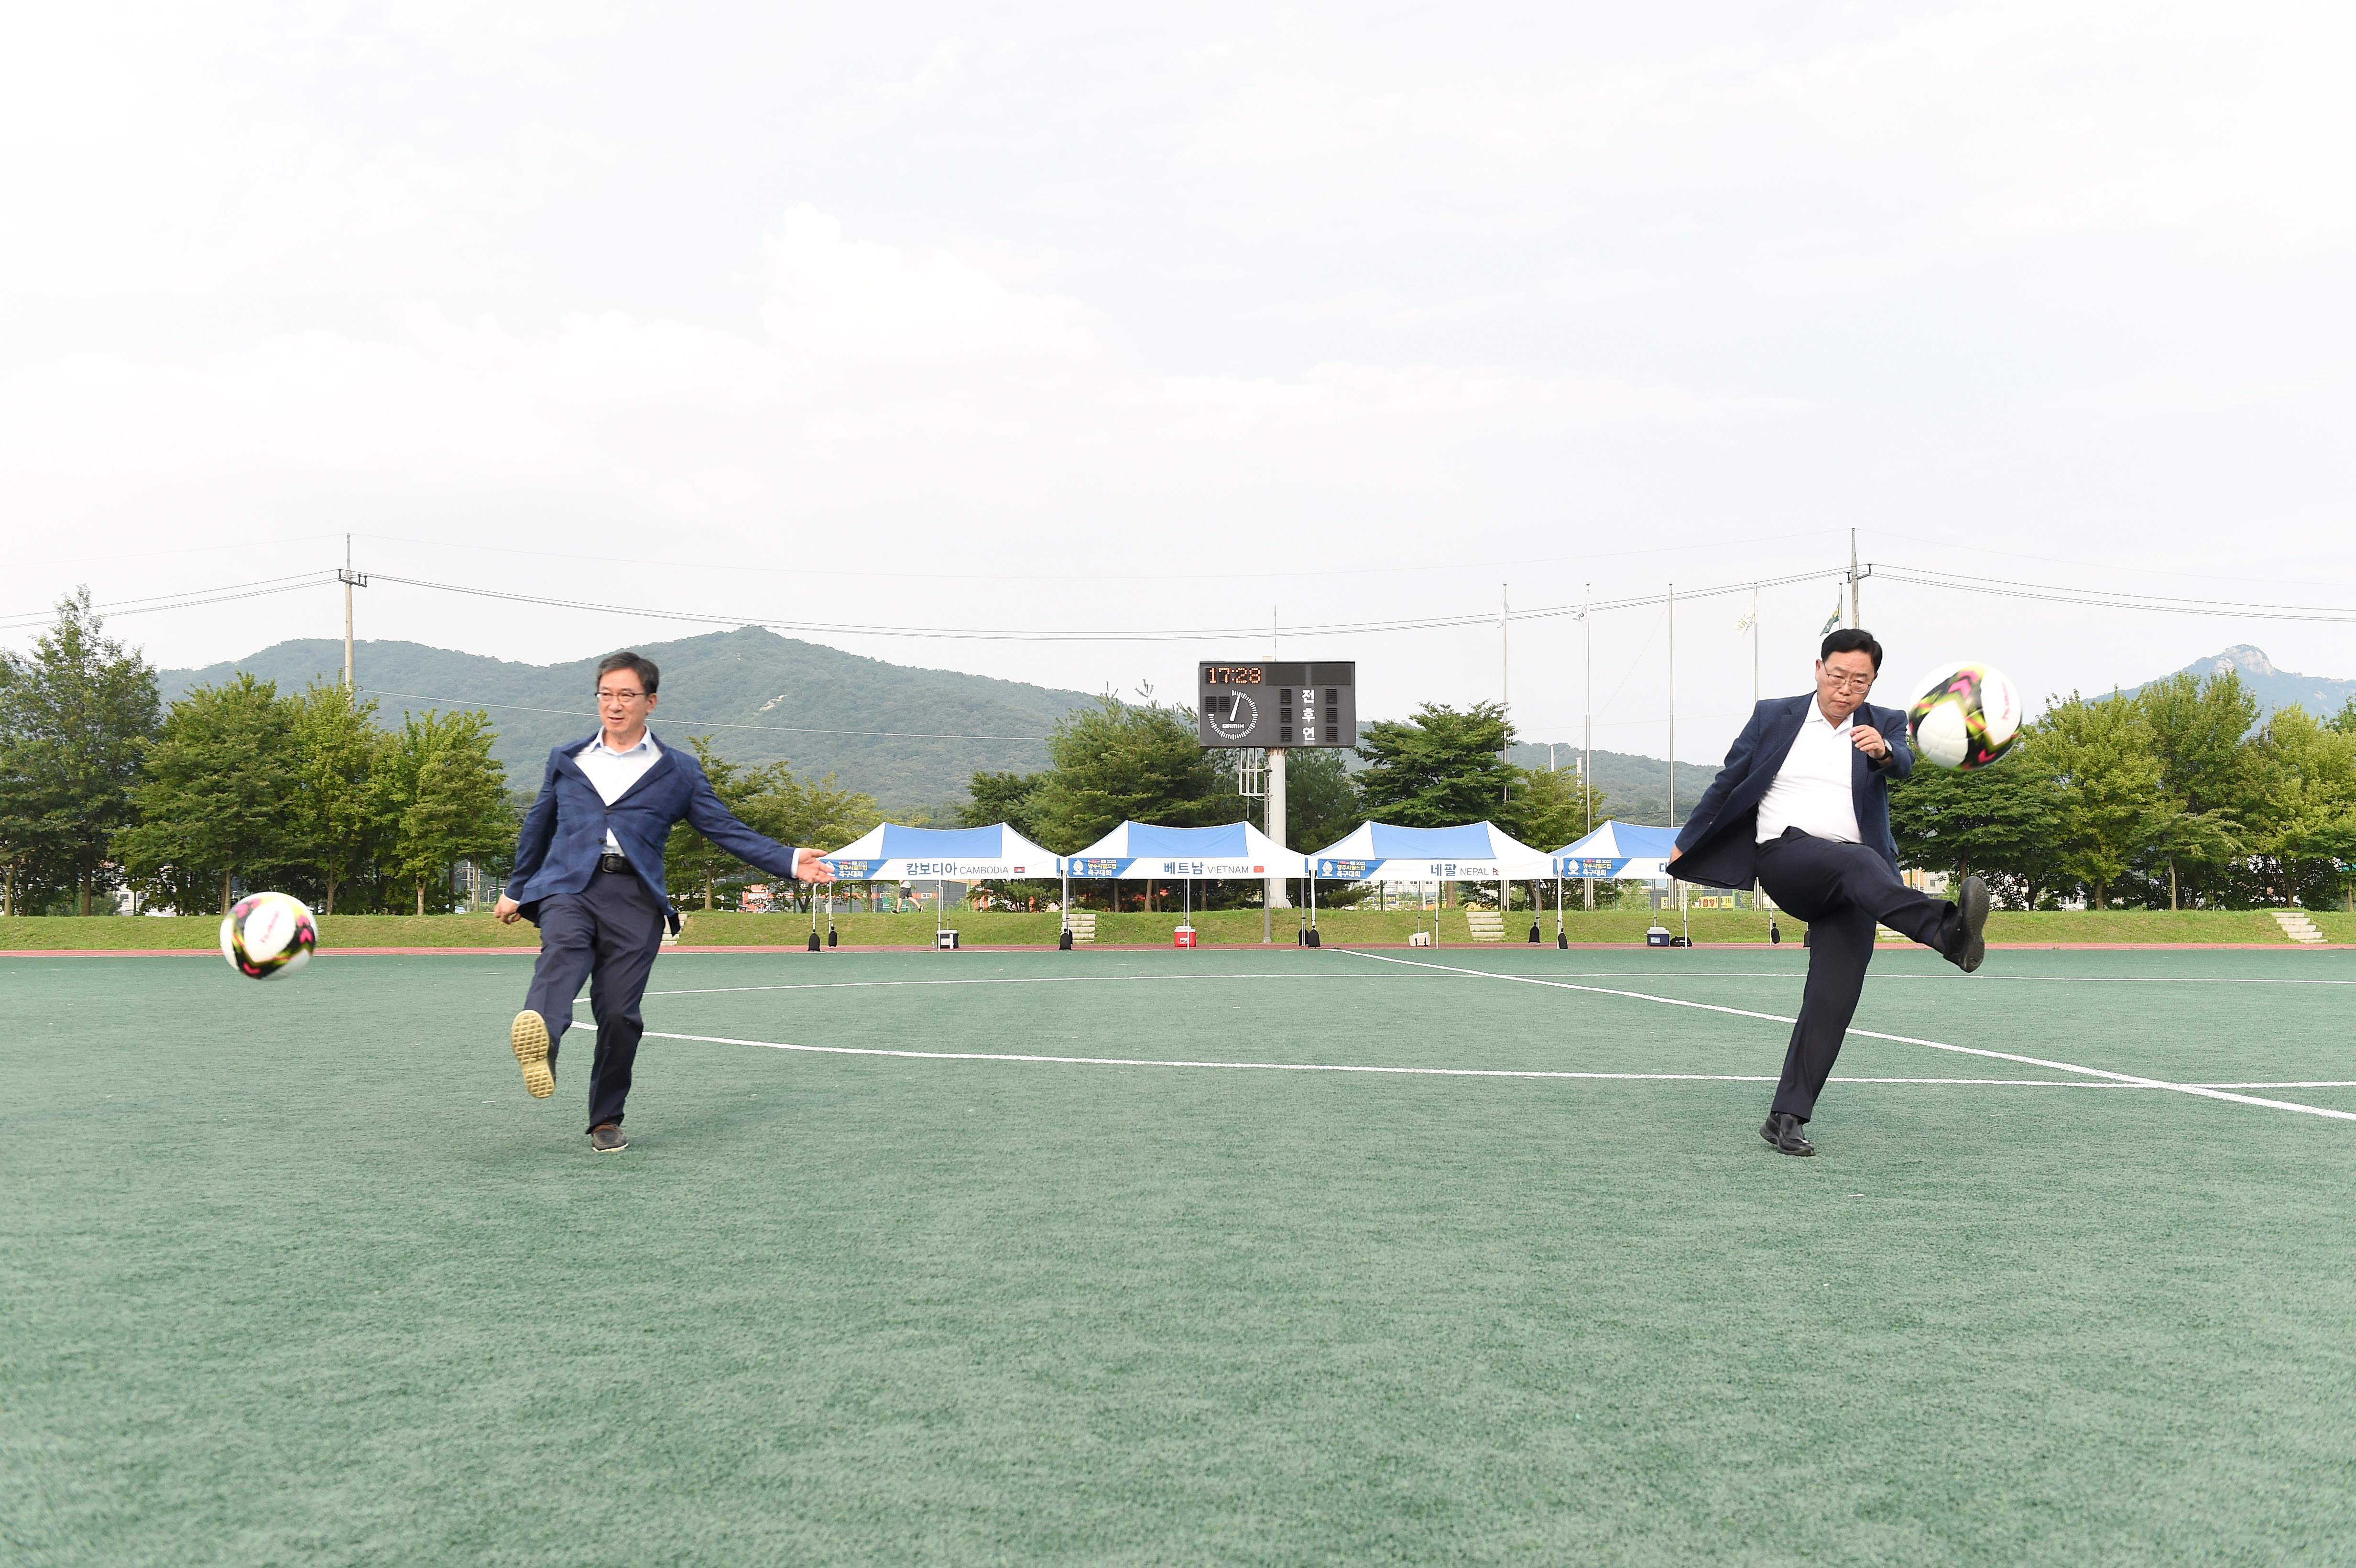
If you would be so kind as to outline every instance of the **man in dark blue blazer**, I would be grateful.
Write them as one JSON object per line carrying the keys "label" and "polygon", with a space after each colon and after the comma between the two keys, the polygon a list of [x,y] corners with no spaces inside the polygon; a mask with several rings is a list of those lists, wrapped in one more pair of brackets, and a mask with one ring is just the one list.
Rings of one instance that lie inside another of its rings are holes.
{"label": "man in dark blue blazer", "polygon": [[1978,877],[1966,877],[1954,901],[1934,901],[1901,881],[1889,814],[1889,785],[1913,769],[1903,712],[1866,703],[1883,656],[1879,643],[1859,628],[1828,634],[1820,649],[1815,694],[1762,701],[1678,837],[1670,859],[1676,879],[1723,888],[1762,887],[1775,902],[1807,923],[1810,957],[1804,997],[1762,1138],[1786,1155],[1813,1155],[1814,1147],[1802,1132],[1826,1082],[1858,1001],[1879,923],[1934,948],[1968,973],[1982,964],[1989,891]]}
{"label": "man in dark blue blazer", "polygon": [[591,1147],[616,1153],[627,1147],[620,1127],[643,1027],[640,1002],[665,931],[677,933],[680,922],[668,898],[662,857],[670,827],[683,819],[721,848],[775,875],[808,881],[832,881],[817,848],[796,849],[755,832],[723,806],[691,752],[659,744],[647,724],[658,702],[659,668],[644,656],[626,652],[609,656],[598,666],[596,694],[602,729],[589,740],[558,746],[550,754],[541,792],[522,825],[511,882],[494,912],[501,921],[531,920],[541,930],[541,946],[524,1008],[511,1025],[511,1046],[532,1097],[552,1095],[555,1059],[583,982],[588,980],[598,1037],[589,1085]]}

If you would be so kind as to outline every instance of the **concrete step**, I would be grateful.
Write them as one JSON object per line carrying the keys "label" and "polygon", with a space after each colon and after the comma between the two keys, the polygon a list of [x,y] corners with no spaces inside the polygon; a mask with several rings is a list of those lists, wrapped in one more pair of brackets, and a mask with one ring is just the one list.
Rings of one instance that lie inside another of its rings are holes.
{"label": "concrete step", "polygon": [[1075,944],[1094,944],[1097,939],[1097,912],[1086,910],[1074,910],[1067,912],[1066,919],[1072,932]]}
{"label": "concrete step", "polygon": [[2296,943],[2319,945],[2328,940],[2304,912],[2286,911],[2274,911],[2272,915],[2289,939]]}
{"label": "concrete step", "polygon": [[1496,911],[1476,910],[1466,911],[1467,923],[1472,939],[1477,942],[1503,942],[1505,934],[1503,915]]}

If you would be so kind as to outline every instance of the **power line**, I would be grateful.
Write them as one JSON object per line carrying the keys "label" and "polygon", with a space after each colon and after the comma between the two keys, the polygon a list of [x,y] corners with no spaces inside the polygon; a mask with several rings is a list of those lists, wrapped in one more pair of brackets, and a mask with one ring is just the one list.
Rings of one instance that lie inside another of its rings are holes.
{"label": "power line", "polygon": [[[449,593],[554,608],[730,627],[748,626],[820,635],[1045,643],[1156,643],[1257,636],[1257,626],[1197,627],[1131,632],[879,624],[808,621],[574,600],[379,573],[376,581]],[[2221,618],[2356,624],[2356,609],[2107,592],[1983,577],[1884,563],[1873,569],[1890,581],[1962,592],[2081,606]],[[151,613],[295,592],[333,582],[333,572],[323,571],[258,581],[92,606],[109,617]],[[1494,625],[1494,611],[1467,613],[1297,626],[1297,636],[1380,635]],[[1663,605],[1666,593],[1648,593],[1601,601],[1511,610],[1510,623],[1576,617],[1582,613]],[[1719,597],[1847,575],[1834,568],[1685,591],[1684,599]],[[0,632],[47,624],[54,611],[0,619]]]}
{"label": "power line", "polygon": [[1877,574],[1892,581],[1978,594],[2086,606],[2213,617],[2344,624],[2356,622],[2356,610],[2328,606],[2271,604],[2224,600],[2109,592],[1968,576],[1923,569],[1882,565]]}
{"label": "power line", "polygon": [[[749,614],[726,614],[573,600],[421,580],[374,571],[373,580],[466,595],[541,606],[736,627],[755,624],[774,631],[838,635],[873,635],[934,639],[1039,642],[1168,642],[1257,635],[1258,627],[1196,627],[1139,632],[1108,632],[893,625],[788,620]],[[1365,635],[1493,625],[1496,617],[1488,612],[1386,621],[1315,624],[1294,627],[1295,635]],[[1594,611],[1644,607],[1665,603],[1664,594],[1645,594],[1585,604],[1564,604],[1511,612],[1511,621],[1527,621],[1575,616]],[[1837,568],[1688,591],[1687,599],[1751,592],[1757,586],[1772,587],[1839,576]]]}
{"label": "power line", "polygon": [[[171,595],[92,605],[92,612],[111,618],[174,610],[294,592],[335,581],[332,571],[319,571],[280,579],[262,580],[258,583],[233,585],[215,590],[196,591],[195,596]],[[38,613],[0,620],[0,630],[14,630],[51,624],[55,609]]]}
{"label": "power line", "polygon": [[[715,729],[850,737],[1042,742],[1047,738],[1044,735],[988,735],[873,731],[712,722],[666,718],[665,723],[697,731]],[[492,708],[561,716],[597,719],[594,711],[556,709],[523,705],[397,692],[364,688],[357,689],[365,694],[457,708]]]}
{"label": "power line", "polygon": [[[623,558],[584,553],[426,539],[380,533],[362,533],[357,536],[434,549],[516,555],[539,560],[559,560],[659,567],[675,570],[793,576],[797,578],[849,578],[965,582],[1056,582],[1209,581],[1234,581],[1236,573],[1148,571],[1085,573],[935,571],[926,572],[747,566],[741,563],[698,562],[673,558]],[[1522,567],[1665,554],[1719,547],[1714,542],[1644,547],[1640,549],[1553,556],[1479,560],[1421,561],[1400,566],[1320,568],[1320,578]],[[1750,536],[1740,542],[1751,545],[1818,537],[1839,530],[1818,528],[1772,535]]]}

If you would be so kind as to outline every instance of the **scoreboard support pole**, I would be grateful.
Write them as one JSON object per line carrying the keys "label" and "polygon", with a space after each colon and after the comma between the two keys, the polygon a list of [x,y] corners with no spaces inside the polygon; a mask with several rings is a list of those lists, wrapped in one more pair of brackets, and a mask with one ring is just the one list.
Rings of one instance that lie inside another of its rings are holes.
{"label": "scoreboard support pole", "polygon": [[[1267,764],[1265,835],[1280,848],[1286,847],[1286,749],[1269,748],[1266,750]],[[1272,943],[1272,909],[1289,906],[1285,879],[1279,875],[1268,878],[1264,885],[1264,944]]]}

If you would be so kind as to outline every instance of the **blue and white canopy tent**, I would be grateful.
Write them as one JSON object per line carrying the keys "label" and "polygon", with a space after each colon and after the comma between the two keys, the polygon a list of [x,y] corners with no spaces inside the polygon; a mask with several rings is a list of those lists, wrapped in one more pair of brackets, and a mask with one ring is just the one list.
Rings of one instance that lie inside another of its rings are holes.
{"label": "blue and white canopy tent", "polygon": [[1654,880],[1667,879],[1666,859],[1674,848],[1678,829],[1641,826],[1608,820],[1580,839],[1554,852],[1552,874],[1562,878],[1609,880],[1633,879]]}
{"label": "blue and white canopy tent", "polygon": [[[840,880],[850,881],[980,880],[1054,878],[1059,874],[1059,859],[1007,825],[950,829],[912,827],[884,822],[857,840],[821,858]],[[937,928],[941,918],[937,906]]]}
{"label": "blue and white canopy tent", "polygon": [[1191,923],[1191,881],[1195,879],[1300,877],[1308,874],[1306,858],[1278,844],[1248,822],[1200,827],[1171,827],[1128,821],[1119,826],[1096,843],[1064,859],[1066,912],[1069,908],[1068,880],[1075,877],[1086,880],[1182,879],[1186,882],[1186,918]]}
{"label": "blue and white canopy tent", "polygon": [[[1548,858],[1486,820],[1472,824],[1443,827],[1415,827],[1369,822],[1312,857],[1313,879],[1393,884],[1463,880],[1500,882],[1502,910],[1507,901],[1504,885],[1515,880],[1541,879],[1553,875]],[[1312,921],[1315,882],[1312,882]]]}
{"label": "blue and white canopy tent", "polygon": [[[1554,872],[1558,878],[1594,880],[1657,880],[1670,878],[1666,859],[1674,848],[1678,828],[1633,825],[1609,819],[1584,837],[1553,854]],[[1680,909],[1684,902],[1680,887]]]}

